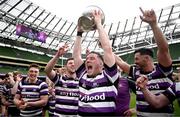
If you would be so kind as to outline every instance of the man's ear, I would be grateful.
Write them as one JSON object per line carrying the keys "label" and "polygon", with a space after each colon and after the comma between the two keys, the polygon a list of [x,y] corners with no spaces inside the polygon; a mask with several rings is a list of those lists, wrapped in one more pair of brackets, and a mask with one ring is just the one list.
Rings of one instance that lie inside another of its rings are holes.
{"label": "man's ear", "polygon": [[102,67],[104,67],[104,64],[101,60],[100,65]]}

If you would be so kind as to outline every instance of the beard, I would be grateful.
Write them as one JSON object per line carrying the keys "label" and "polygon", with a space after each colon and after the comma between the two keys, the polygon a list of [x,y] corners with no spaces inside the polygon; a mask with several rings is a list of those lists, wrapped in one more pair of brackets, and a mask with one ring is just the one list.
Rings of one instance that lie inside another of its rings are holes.
{"label": "beard", "polygon": [[71,70],[69,69],[66,71],[70,74],[74,74],[75,72],[75,70]]}

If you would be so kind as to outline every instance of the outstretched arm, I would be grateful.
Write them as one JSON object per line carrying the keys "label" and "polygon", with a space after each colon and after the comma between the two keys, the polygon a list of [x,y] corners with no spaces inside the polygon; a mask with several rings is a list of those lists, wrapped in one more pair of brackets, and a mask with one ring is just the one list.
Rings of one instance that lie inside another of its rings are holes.
{"label": "outstretched arm", "polygon": [[72,55],[74,59],[75,67],[76,71],[83,63],[83,61],[81,55],[81,48],[82,34],[83,32],[80,28],[79,21],[78,23],[77,30],[77,34],[76,39],[74,43],[74,46]]}
{"label": "outstretched arm", "polygon": [[16,80],[14,86],[10,89],[12,94],[15,95],[18,89],[18,85],[19,83],[22,79],[21,73],[20,75],[19,73],[16,77]]}
{"label": "outstretched arm", "polygon": [[140,9],[142,13],[143,15],[144,16],[140,16],[141,20],[147,23],[151,26],[154,36],[155,42],[156,40],[158,50],[157,53],[157,58],[159,63],[165,67],[169,67],[172,63],[171,57],[169,51],[169,47],[166,39],[164,35],[158,25],[156,15],[154,11],[155,10],[151,10],[143,11],[141,7]]}
{"label": "outstretched arm", "polygon": [[148,79],[147,77],[143,75],[144,76],[141,76],[137,79],[136,84],[141,90],[142,91],[146,101],[151,105],[156,108],[160,108],[165,106],[169,104],[170,102],[168,98],[164,95],[163,94],[157,95],[157,96],[153,94],[153,93],[148,90],[147,85]]}
{"label": "outstretched arm", "polygon": [[130,65],[124,61],[118,56],[114,54],[116,63],[125,73],[129,74],[130,70]]}
{"label": "outstretched arm", "polygon": [[59,58],[60,57],[65,53],[67,52],[68,45],[65,44],[64,46],[60,47],[56,54],[48,63],[45,68],[45,72],[47,76],[51,79],[53,79],[55,77],[56,73],[53,69],[56,63],[58,62]]}
{"label": "outstretched arm", "polygon": [[110,43],[109,38],[103,27],[101,23],[101,12],[99,11],[94,11],[93,13],[94,19],[99,35],[99,41],[101,45],[103,50],[104,50],[104,60],[105,64],[106,64],[110,67],[115,64],[115,59],[113,51],[112,53],[112,48]]}

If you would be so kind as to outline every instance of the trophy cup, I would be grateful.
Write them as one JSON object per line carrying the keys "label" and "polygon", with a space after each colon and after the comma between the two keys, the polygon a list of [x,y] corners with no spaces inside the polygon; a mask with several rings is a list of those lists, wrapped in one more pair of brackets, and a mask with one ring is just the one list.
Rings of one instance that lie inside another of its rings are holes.
{"label": "trophy cup", "polygon": [[92,12],[95,10],[100,11],[102,15],[101,21],[102,25],[103,25],[105,21],[105,17],[104,13],[100,7],[93,5],[86,7],[85,11],[81,14],[83,15],[78,19],[78,21],[80,25],[82,30],[86,32],[91,31],[96,29],[96,26],[94,22],[94,17],[92,16]]}

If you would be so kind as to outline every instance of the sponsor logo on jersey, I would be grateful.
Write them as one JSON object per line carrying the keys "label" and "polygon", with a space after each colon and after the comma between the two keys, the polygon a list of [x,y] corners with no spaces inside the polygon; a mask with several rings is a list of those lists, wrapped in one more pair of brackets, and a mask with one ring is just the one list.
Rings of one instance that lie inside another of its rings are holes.
{"label": "sponsor logo on jersey", "polygon": [[92,96],[88,95],[83,95],[85,96],[80,95],[80,100],[86,102],[91,101],[104,100],[105,100],[105,93],[100,94],[102,95],[96,95]]}

